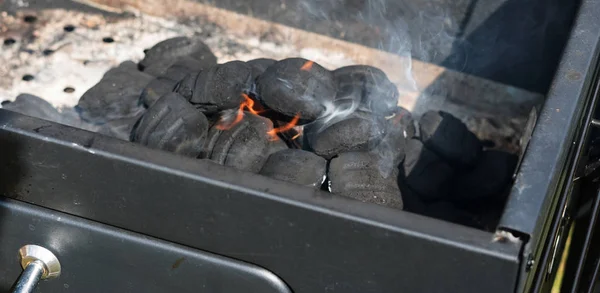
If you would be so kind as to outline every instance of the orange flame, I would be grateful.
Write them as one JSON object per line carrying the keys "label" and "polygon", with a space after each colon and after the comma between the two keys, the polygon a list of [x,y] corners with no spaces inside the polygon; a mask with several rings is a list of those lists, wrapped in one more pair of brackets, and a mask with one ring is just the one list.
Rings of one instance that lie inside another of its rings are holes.
{"label": "orange flame", "polygon": [[314,63],[314,61],[308,61],[299,69],[305,71],[309,71],[311,70]]}
{"label": "orange flame", "polygon": [[283,126],[274,128],[268,131],[267,133],[270,137],[271,140],[277,140],[278,138],[277,134],[283,132],[287,131],[295,127],[297,124],[299,120],[300,116],[300,114],[296,114],[295,116],[290,122]]}
{"label": "orange flame", "polygon": [[245,100],[241,103],[236,115],[236,118],[231,122],[227,122],[225,117],[221,115],[219,122],[215,127],[219,130],[226,130],[230,129],[242,120],[244,115],[244,107],[251,113],[257,115],[261,112],[254,109],[254,102],[247,94],[243,93],[241,94],[244,99]]}
{"label": "orange flame", "polygon": [[294,128],[297,132],[297,134],[292,137],[291,140],[294,140],[300,137],[303,133],[303,127],[299,126],[300,127],[294,127]]}

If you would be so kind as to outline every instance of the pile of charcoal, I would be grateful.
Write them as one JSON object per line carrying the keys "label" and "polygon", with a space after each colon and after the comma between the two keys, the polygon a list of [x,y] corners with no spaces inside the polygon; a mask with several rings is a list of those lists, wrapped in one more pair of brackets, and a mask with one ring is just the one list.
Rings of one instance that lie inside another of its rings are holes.
{"label": "pile of charcoal", "polygon": [[485,148],[480,141],[460,120],[445,112],[426,112],[416,122],[407,110],[397,106],[398,90],[382,70],[369,66],[358,65],[344,67],[331,71],[310,60],[295,58],[281,60],[259,59],[246,62],[236,61],[219,64],[209,48],[198,39],[179,37],[160,42],[145,52],[145,58],[138,64],[126,62],[106,73],[100,82],[82,96],[76,109],[82,119],[99,127],[99,132],[154,148],[193,158],[213,161],[226,166],[368,202],[427,215],[462,224],[487,229],[492,229],[503,206],[517,160],[514,155]]}

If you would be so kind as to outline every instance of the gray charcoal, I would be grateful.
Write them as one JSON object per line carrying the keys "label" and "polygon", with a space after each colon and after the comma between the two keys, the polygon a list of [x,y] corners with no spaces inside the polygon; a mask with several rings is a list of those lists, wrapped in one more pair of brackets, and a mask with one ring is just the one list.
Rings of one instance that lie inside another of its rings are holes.
{"label": "gray charcoal", "polygon": [[39,97],[33,95],[27,94],[20,94],[14,101],[2,106],[2,108],[8,110],[19,113],[29,116],[50,121],[59,122],[63,119],[62,118],[58,110],[52,106],[49,102]]}
{"label": "gray charcoal", "polygon": [[395,109],[398,102],[398,91],[396,86],[390,81],[385,73],[379,69],[371,66],[363,65],[354,65],[339,68],[333,72],[338,88],[338,93],[336,99],[349,99],[360,102],[359,109],[372,111],[382,115],[387,115],[392,113]]}
{"label": "gray charcoal", "polygon": [[501,151],[489,150],[483,152],[474,169],[458,176],[454,181],[453,196],[453,200],[464,202],[487,200],[487,201],[500,198],[509,187],[512,180],[512,175],[516,167],[518,159],[516,155]]}
{"label": "gray charcoal", "polygon": [[[195,71],[200,71],[205,70],[212,67],[216,65],[215,59],[210,62],[200,61],[188,56],[184,56],[174,60],[166,59],[148,66],[143,72],[157,77],[160,76],[167,76],[171,77],[176,80],[181,80],[187,73]],[[171,76],[175,74],[180,76]]]}
{"label": "gray charcoal", "polygon": [[304,133],[308,138],[308,142],[315,153],[327,159],[331,158],[338,154],[345,152],[360,151],[367,151],[376,147],[380,142],[386,133],[387,123],[384,117],[365,112],[359,112],[357,111],[346,117],[337,117],[327,122],[319,120],[305,126]]}
{"label": "gray charcoal", "polygon": [[175,93],[169,93],[161,98],[149,108],[132,131],[132,141],[154,148],[168,151],[190,157],[197,157],[203,149],[206,140],[208,125],[208,121],[204,114],[197,110],[182,97]]}
{"label": "gray charcoal", "polygon": [[272,178],[314,188],[320,188],[326,174],[326,169],[327,161],[321,157],[306,151],[295,149],[287,149],[271,154],[259,173]]}
{"label": "gray charcoal", "polygon": [[129,65],[122,65],[117,68],[113,69],[105,74],[99,83],[95,85],[83,94],[76,107],[82,119],[87,122],[97,124],[102,124],[112,120],[134,117],[140,114],[145,109],[139,103],[139,99],[143,90],[152,79],[152,77],[141,72]]}
{"label": "gray charcoal", "polygon": [[167,60],[172,60],[174,62],[181,57],[190,57],[199,61],[205,64],[216,64],[217,60],[216,56],[211,52],[210,48],[203,43],[198,37],[191,38],[185,37],[176,37],[162,41],[156,44],[151,48],[146,51],[144,59],[139,64],[139,68],[143,70],[157,63],[169,64],[165,66],[166,68],[171,64],[163,63]]}
{"label": "gray charcoal", "polygon": [[177,83],[178,82],[174,81],[160,77],[153,80],[145,87],[140,96],[140,100],[142,104],[146,107],[150,107],[161,97],[169,93],[173,92],[174,89]]}
{"label": "gray charcoal", "polygon": [[454,171],[447,163],[430,150],[420,141],[416,139],[411,139],[407,141],[405,148],[405,159],[403,163],[403,172],[407,186],[419,194],[424,201],[438,200],[447,197],[449,191],[452,178]]}
{"label": "gray charcoal", "polygon": [[380,172],[378,166],[379,163],[377,157],[370,153],[364,152],[350,152],[341,154],[337,157],[331,160],[328,176],[331,184],[331,192],[335,194],[346,196],[360,201],[378,204],[399,209],[403,209],[403,202],[397,180],[398,174],[398,170],[387,176]]}
{"label": "gray charcoal", "polygon": [[215,113],[223,110],[235,108],[239,106],[243,100],[242,93],[249,90],[251,85],[251,69],[245,62],[237,61],[232,61],[224,64],[217,65],[209,69],[196,74],[190,74],[178,85],[176,91],[182,95],[204,112],[209,113]]}
{"label": "gray charcoal", "polygon": [[244,112],[244,116],[242,120],[228,129],[224,130],[219,130],[217,126],[213,126],[209,132],[207,141],[201,157],[211,160],[222,165],[229,166],[237,169],[256,173],[259,172],[271,153],[279,147],[276,145],[282,142],[279,140],[273,142],[267,132],[273,128],[272,122],[266,118],[254,115],[248,112]]}
{"label": "gray charcoal", "polygon": [[252,81],[255,81],[257,77],[263,73],[267,68],[277,62],[277,61],[273,59],[263,58],[258,58],[260,59],[256,59],[248,61],[247,60],[247,64],[251,67],[252,73]]}
{"label": "gray charcoal", "polygon": [[77,113],[71,108],[67,108],[57,109],[44,99],[30,94],[19,94],[13,102],[8,103],[2,106],[3,109],[8,110],[29,116],[70,126],[91,131],[96,131],[99,127],[82,121]]}
{"label": "gray charcoal", "polygon": [[482,145],[478,138],[471,132],[468,129],[465,124],[457,118],[448,113],[440,111],[430,111],[423,114],[419,120],[420,134],[421,139],[428,148],[433,151],[446,160],[455,167],[460,168],[468,168],[474,166],[482,151]]}
{"label": "gray charcoal", "polygon": [[290,58],[279,61],[267,68],[265,72],[259,76],[256,81],[258,94],[261,100],[265,105],[273,110],[289,117],[293,117],[299,114],[301,119],[307,121],[312,121],[320,117],[324,112],[328,104],[332,104],[336,94],[336,86],[332,73],[318,64],[308,60],[300,58]]}
{"label": "gray charcoal", "polygon": [[104,124],[99,128],[97,132],[104,135],[127,141],[131,140],[131,134],[134,127],[136,123],[141,117],[144,113],[140,113],[139,115],[135,117],[119,119],[110,121]]}

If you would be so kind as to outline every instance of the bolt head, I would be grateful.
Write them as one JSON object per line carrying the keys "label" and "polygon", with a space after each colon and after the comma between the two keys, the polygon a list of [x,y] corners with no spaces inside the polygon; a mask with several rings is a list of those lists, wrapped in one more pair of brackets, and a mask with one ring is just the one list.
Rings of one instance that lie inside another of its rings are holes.
{"label": "bolt head", "polygon": [[44,272],[41,279],[46,279],[58,277],[61,272],[61,267],[60,263],[58,259],[52,252],[45,248],[37,245],[25,245],[19,249],[19,255],[21,263],[22,268],[25,269],[28,264],[36,260],[40,260],[44,265]]}

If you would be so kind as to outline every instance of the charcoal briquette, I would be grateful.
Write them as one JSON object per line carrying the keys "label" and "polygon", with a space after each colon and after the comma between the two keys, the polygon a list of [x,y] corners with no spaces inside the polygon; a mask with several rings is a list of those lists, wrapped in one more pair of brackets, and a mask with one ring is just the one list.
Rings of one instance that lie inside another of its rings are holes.
{"label": "charcoal briquette", "polygon": [[465,173],[457,175],[454,181],[453,188],[453,200],[464,202],[484,200],[489,201],[501,197],[510,185],[512,178],[518,159],[517,155],[501,151],[493,150],[489,150],[483,152],[475,167],[471,170]]}
{"label": "charcoal briquette", "polygon": [[259,173],[272,178],[318,189],[322,184],[326,174],[326,169],[327,161],[324,159],[310,152],[296,149],[285,149],[271,154]]}
{"label": "charcoal briquette", "polygon": [[339,68],[333,72],[337,84],[338,92],[336,99],[350,99],[359,101],[360,105],[359,109],[372,111],[382,115],[387,115],[392,113],[395,109],[398,102],[398,91],[396,86],[390,81],[385,73],[379,69],[371,66],[363,65],[354,65]]}
{"label": "charcoal briquette", "polygon": [[428,148],[433,151],[446,160],[455,167],[460,168],[468,168],[474,166],[482,151],[482,145],[478,138],[471,132],[468,129],[464,123],[457,118],[448,113],[441,111],[428,111],[422,115],[419,121],[420,135],[421,139]]}
{"label": "charcoal briquette", "polygon": [[181,36],[165,40],[158,43],[146,51],[144,59],[139,64],[139,68],[143,70],[152,65],[170,60],[175,61],[181,57],[190,57],[199,61],[205,64],[216,64],[217,60],[216,56],[211,52],[210,48],[203,43],[198,37],[190,38]]}
{"label": "charcoal briquette", "polygon": [[131,140],[131,135],[133,128],[137,122],[141,117],[144,113],[140,113],[139,115],[132,117],[113,120],[106,123],[101,126],[100,127],[97,132],[104,135],[127,141]]}
{"label": "charcoal briquette", "polygon": [[154,148],[168,151],[190,157],[197,157],[203,149],[207,135],[208,121],[205,115],[194,107],[182,97],[175,93],[169,93],[161,98],[152,105],[142,117],[132,131],[132,141]]}
{"label": "charcoal briquette", "polygon": [[397,169],[391,174],[387,176],[379,171],[379,163],[378,158],[371,153],[365,152],[349,152],[341,154],[337,157],[332,159],[330,165],[328,175],[330,181],[332,193],[349,197],[357,200],[391,207],[399,209],[403,209],[403,202],[397,179],[398,173]]}
{"label": "charcoal briquette", "polygon": [[177,87],[176,91],[182,95],[204,112],[209,113],[214,113],[224,110],[239,107],[243,99],[242,93],[249,90],[251,85],[251,69],[245,62],[237,61],[233,61],[222,64],[219,64],[197,74],[191,74],[185,77]]}
{"label": "charcoal briquette", "polygon": [[173,92],[177,82],[159,77],[154,79],[145,87],[140,96],[140,100],[142,104],[146,107],[150,107],[161,97],[169,93]]}
{"label": "charcoal briquette", "polygon": [[143,90],[152,79],[152,77],[137,70],[129,65],[122,65],[117,68],[115,68],[105,74],[103,78],[95,85],[83,94],[78,103],[76,108],[83,120],[90,123],[102,124],[112,120],[134,117],[145,109],[139,103],[140,96]]}
{"label": "charcoal briquette", "polygon": [[367,151],[372,149],[378,145],[386,133],[387,123],[384,117],[376,115],[372,113],[358,111],[346,116],[338,116],[329,121],[321,119],[305,126],[304,131],[304,135],[306,135],[311,148],[315,153],[327,159],[331,158],[338,154],[345,152],[360,151]]}
{"label": "charcoal briquette", "polygon": [[39,97],[33,95],[27,94],[19,94],[14,101],[6,104],[2,106],[2,108],[8,110],[19,113],[29,116],[50,121],[60,122],[61,118],[59,111],[55,108],[47,101]]}
{"label": "charcoal briquette", "polygon": [[178,80],[182,79],[186,74],[195,71],[200,71],[205,70],[216,65],[216,62],[210,62],[200,61],[188,56],[184,56],[186,57],[181,57],[175,60],[164,59],[147,67],[143,72],[157,77],[159,76],[170,77],[171,79]]}
{"label": "charcoal briquette", "polygon": [[271,153],[278,148],[277,144],[282,141],[272,141],[267,132],[273,128],[272,122],[266,118],[255,115],[248,112],[244,112],[243,119],[229,129],[221,130],[215,125],[209,131],[207,142],[201,156],[203,158],[209,159],[219,164],[232,167],[237,169],[256,173],[259,172]]}
{"label": "charcoal briquette", "polygon": [[255,59],[248,61],[247,62],[247,63],[251,68],[252,81],[255,81],[257,77],[263,73],[267,68],[277,62],[276,60],[267,58],[258,58],[260,59]]}
{"label": "charcoal briquette", "polygon": [[447,197],[451,182],[452,177],[454,172],[452,168],[437,155],[426,147],[422,142],[416,139],[411,139],[407,141],[405,148],[405,158],[402,166],[406,184],[413,190],[419,194],[424,201],[438,200]]}
{"label": "charcoal briquette", "polygon": [[258,94],[262,102],[271,109],[292,118],[298,114],[303,121],[312,121],[320,117],[324,112],[327,104],[332,104],[336,94],[336,86],[332,73],[318,64],[308,60],[300,58],[289,58],[277,62],[266,69],[256,80]]}

